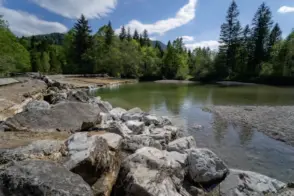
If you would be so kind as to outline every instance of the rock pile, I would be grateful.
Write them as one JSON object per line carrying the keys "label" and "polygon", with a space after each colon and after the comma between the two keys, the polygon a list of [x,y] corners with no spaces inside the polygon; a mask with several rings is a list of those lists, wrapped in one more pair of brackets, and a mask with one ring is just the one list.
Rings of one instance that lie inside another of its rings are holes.
{"label": "rock pile", "polygon": [[0,150],[0,195],[55,195],[66,196],[70,195],[101,196],[119,195],[126,196],[185,196],[204,195],[219,185],[221,187],[219,195],[236,195],[241,196],[254,195],[277,194],[287,186],[283,183],[257,173],[234,170],[230,170],[224,162],[208,149],[198,148],[193,137],[186,137],[183,131],[173,125],[169,118],[152,116],[138,108],[127,110],[120,108],[113,108],[109,103],[97,98],[89,97],[84,91],[78,91],[57,83],[46,77],[41,77],[48,85],[46,102],[38,101],[30,103],[23,112],[16,115],[1,124],[0,130],[7,131],[48,132],[56,132],[65,131],[73,134],[65,141],[49,140],[43,140],[35,141],[26,146]]}

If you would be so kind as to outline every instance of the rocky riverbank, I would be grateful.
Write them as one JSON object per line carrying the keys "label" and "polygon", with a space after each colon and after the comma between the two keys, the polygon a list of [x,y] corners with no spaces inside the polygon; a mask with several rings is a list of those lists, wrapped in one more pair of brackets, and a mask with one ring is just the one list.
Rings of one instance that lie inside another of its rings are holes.
{"label": "rocky riverbank", "polygon": [[[224,161],[209,149],[198,148],[194,138],[186,135],[184,130],[178,128],[166,117],[155,117],[137,108],[126,111],[122,108],[113,108],[111,104],[96,97],[90,97],[84,90],[78,90],[67,84],[63,84],[46,77],[39,78],[46,83],[47,89],[43,93],[44,100],[32,101],[25,106],[21,112],[6,120],[0,124],[0,139],[6,140],[7,145],[1,145],[0,154],[0,195],[58,195],[62,196],[75,195],[116,196],[114,195],[131,196],[186,196],[209,195],[241,196],[258,195],[276,195],[283,196],[286,192],[293,195],[294,191],[283,182],[252,172],[229,169]],[[18,143],[22,138],[27,141]],[[9,145],[9,138],[14,145]]]}

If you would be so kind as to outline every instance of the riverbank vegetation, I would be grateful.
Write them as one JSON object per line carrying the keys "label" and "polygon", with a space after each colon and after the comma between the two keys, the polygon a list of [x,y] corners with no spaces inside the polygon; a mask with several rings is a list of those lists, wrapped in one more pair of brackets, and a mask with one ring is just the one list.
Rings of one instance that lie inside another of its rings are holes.
{"label": "riverbank vegetation", "polygon": [[281,30],[278,24],[273,22],[271,12],[268,6],[264,3],[259,7],[250,25],[242,25],[238,19],[239,15],[237,4],[234,0],[227,11],[226,21],[222,24],[219,41],[220,45],[218,50],[214,51],[209,48],[196,48],[192,50],[186,48],[181,37],[168,42],[167,46],[158,41],[150,41],[147,30],[141,32],[133,31],[122,26],[120,32],[115,32],[110,22],[95,32],[89,25],[87,19],[82,15],[71,30],[65,34],[54,33],[52,34],[18,38],[11,33],[8,23],[0,19],[0,75],[6,75],[13,72],[38,71],[44,73],[83,74],[107,74],[114,77],[131,78],[138,78],[146,80],[159,79],[193,79],[202,81],[225,80],[232,80],[269,83],[294,83],[294,31],[287,37],[283,39]]}

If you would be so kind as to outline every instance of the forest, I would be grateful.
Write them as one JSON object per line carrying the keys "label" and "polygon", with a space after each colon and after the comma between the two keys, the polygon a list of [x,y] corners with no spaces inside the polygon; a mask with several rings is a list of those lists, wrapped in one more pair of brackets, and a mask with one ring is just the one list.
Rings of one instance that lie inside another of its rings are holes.
{"label": "forest", "polygon": [[0,76],[6,76],[12,73],[27,72],[39,72],[49,74],[107,74],[112,77],[125,78],[138,78],[142,80],[171,79],[188,80],[194,80],[206,82],[221,80],[228,80],[277,84],[294,84],[294,31],[284,39],[279,24],[273,22],[271,9],[264,2],[258,8],[250,24],[244,25],[239,22],[239,12],[237,4],[233,1],[227,11],[225,21],[221,26],[219,41],[220,45],[217,51],[209,48],[196,48],[192,50],[186,48],[182,38],[178,38],[173,41],[169,41],[166,46],[158,41],[151,41],[147,30],[131,32],[131,29],[122,26],[119,34],[116,34],[110,22],[102,27],[96,32],[89,26],[88,21],[83,15],[77,20],[73,28],[65,34],[55,33],[47,35],[38,35],[27,37],[17,37],[9,30],[9,24],[0,17]]}

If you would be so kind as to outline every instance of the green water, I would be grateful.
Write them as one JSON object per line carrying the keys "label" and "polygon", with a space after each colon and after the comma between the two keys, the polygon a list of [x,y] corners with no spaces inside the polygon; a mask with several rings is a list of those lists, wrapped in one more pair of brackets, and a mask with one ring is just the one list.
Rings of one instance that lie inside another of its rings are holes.
{"label": "green water", "polygon": [[[211,149],[227,162],[228,165],[232,168],[255,171],[285,181],[294,181],[294,148],[283,143],[272,139],[261,133],[253,130],[249,130],[243,127],[238,127],[231,125],[224,127],[219,127],[215,126],[219,120],[212,114],[202,110],[208,105],[294,105],[294,88],[283,88],[263,86],[222,87],[210,85],[178,84],[138,83],[118,86],[98,90],[97,95],[108,101],[114,106],[122,107],[128,109],[135,107],[139,107],[144,110],[159,116],[169,116],[177,126],[184,128],[188,134],[194,136],[198,147],[206,147]],[[203,125],[204,129],[201,132],[194,129],[197,124]]]}

